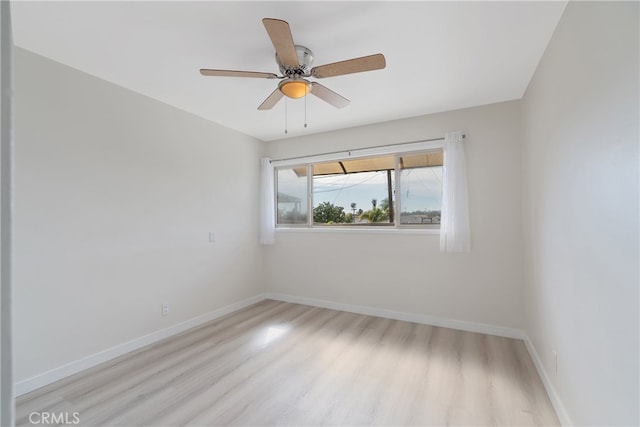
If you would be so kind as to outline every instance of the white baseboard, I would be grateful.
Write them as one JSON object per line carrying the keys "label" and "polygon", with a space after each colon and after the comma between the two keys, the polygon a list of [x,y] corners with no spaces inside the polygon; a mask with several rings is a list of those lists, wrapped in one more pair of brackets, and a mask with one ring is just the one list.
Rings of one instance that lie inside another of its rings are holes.
{"label": "white baseboard", "polygon": [[412,322],[460,330],[523,340],[530,355],[547,393],[560,421],[563,426],[570,426],[574,425],[571,420],[555,389],[550,381],[539,356],[529,337],[523,330],[493,325],[451,319],[434,316],[393,311],[365,306],[352,305],[323,300],[276,293],[265,293],[264,298],[350,312]]}
{"label": "white baseboard", "polygon": [[19,396],[42,387],[59,380],[93,367],[125,354],[205,323],[263,300],[266,297],[262,294],[234,303],[185,321],[118,345],[35,376],[26,379],[16,383],[14,387],[15,395]]}
{"label": "white baseboard", "polygon": [[529,337],[525,333],[524,341],[527,349],[532,359],[552,404],[560,421],[561,425],[566,426],[572,426],[574,425],[569,416],[555,388],[552,384],[543,364],[541,359]]}
{"label": "white baseboard", "polygon": [[177,324],[118,345],[18,382],[14,386],[15,395],[19,396],[27,393],[125,354],[200,325],[265,299],[270,299],[351,312],[425,324],[518,339],[524,339],[525,335],[522,331],[510,328],[425,315],[401,312],[377,308],[339,303],[335,302],[275,293],[265,293],[221,308]]}
{"label": "white baseboard", "polygon": [[523,340],[530,355],[562,425],[567,426],[573,425],[568,414],[546,372],[540,358],[527,334],[521,330],[507,327],[452,319],[413,313],[402,312],[365,306],[347,304],[324,300],[276,293],[264,293],[232,304],[169,327],[132,340],[43,373],[21,381],[15,384],[15,396],[22,395],[130,352],[200,325],[266,299],[270,299],[349,312],[387,318],[460,330]]}
{"label": "white baseboard", "polygon": [[349,312],[393,319],[465,331],[518,339],[524,339],[526,336],[523,331],[513,328],[446,318],[421,314],[408,313],[371,307],[339,303],[331,301],[274,293],[265,293],[264,298],[313,306]]}

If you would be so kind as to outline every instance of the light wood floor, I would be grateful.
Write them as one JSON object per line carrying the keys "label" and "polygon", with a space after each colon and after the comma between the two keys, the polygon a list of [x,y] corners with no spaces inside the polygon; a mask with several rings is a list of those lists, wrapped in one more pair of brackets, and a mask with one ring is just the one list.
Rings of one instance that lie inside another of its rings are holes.
{"label": "light wood floor", "polygon": [[80,425],[138,426],[185,425],[197,426],[226,425],[531,425],[560,425],[522,341],[300,305],[267,300],[20,397],[17,406],[17,425],[29,425],[29,415],[32,411],[62,413],[79,412]]}

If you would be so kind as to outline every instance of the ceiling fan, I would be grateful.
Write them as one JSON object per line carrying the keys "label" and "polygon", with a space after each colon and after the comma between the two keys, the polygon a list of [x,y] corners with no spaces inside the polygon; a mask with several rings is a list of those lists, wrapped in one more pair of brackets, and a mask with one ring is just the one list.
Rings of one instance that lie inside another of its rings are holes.
{"label": "ceiling fan", "polygon": [[200,69],[200,73],[205,76],[245,77],[250,78],[281,79],[277,87],[258,108],[258,110],[270,110],[284,96],[296,99],[301,98],[310,93],[338,108],[346,107],[350,101],[333,91],[317,82],[312,82],[306,79],[310,77],[319,79],[386,68],[386,62],[383,54],[376,54],[318,66],[311,68],[313,61],[313,52],[306,47],[294,44],[289,25],[286,21],[278,19],[264,18],[263,23],[276,51],[276,61],[282,75],[272,73],[213,69]]}

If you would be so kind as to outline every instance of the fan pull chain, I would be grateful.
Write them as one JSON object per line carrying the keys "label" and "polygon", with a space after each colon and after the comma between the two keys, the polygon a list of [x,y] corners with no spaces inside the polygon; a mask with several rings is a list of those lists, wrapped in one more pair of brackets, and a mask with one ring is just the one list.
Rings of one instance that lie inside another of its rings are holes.
{"label": "fan pull chain", "polygon": [[287,127],[288,129],[287,120],[288,113],[287,104],[287,99],[285,96],[285,128],[284,133],[287,134],[288,132]]}
{"label": "fan pull chain", "polygon": [[307,128],[307,97],[305,94],[304,99],[304,115],[305,113],[304,120],[304,127]]}

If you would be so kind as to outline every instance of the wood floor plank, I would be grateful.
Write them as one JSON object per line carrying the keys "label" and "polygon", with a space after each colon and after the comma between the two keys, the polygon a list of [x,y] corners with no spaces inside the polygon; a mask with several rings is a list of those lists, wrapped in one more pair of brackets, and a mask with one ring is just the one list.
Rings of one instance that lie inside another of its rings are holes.
{"label": "wood floor plank", "polygon": [[347,425],[559,425],[558,419],[522,341],[419,324],[275,301],[266,300],[20,397],[17,403],[17,425],[30,425],[29,414],[34,412],[79,413],[80,425],[86,426]]}
{"label": "wood floor plank", "polygon": [[[265,317],[272,315],[274,310],[286,310],[285,306],[276,301],[266,300],[193,329],[181,334],[124,355],[90,369],[24,395],[17,398],[18,409],[25,407],[27,402],[41,399],[45,400],[50,399],[50,391],[55,389],[57,394],[63,394],[69,396],[79,395],[84,396],[99,384],[101,388],[108,382],[113,380],[117,381],[130,371],[147,366],[147,355],[154,359],[158,359],[187,347],[193,343],[199,344],[203,338],[214,333],[217,329],[228,331],[228,336],[233,337],[239,335],[232,330],[248,320],[258,323]],[[93,381],[84,381],[84,377],[91,377]],[[215,336],[222,340],[224,336]]]}

